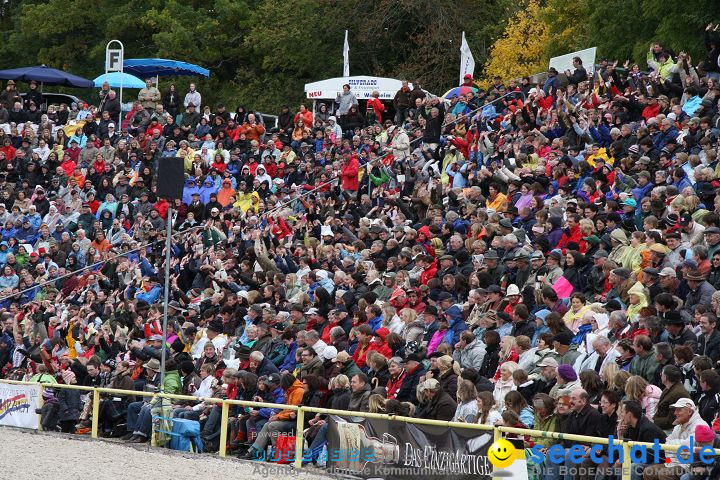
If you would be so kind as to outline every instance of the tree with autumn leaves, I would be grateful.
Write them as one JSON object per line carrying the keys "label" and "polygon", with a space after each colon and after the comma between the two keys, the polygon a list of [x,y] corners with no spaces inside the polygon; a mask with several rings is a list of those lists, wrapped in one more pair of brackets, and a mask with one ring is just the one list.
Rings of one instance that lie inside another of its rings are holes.
{"label": "tree with autumn leaves", "polygon": [[518,10],[508,21],[504,32],[492,45],[490,51],[490,58],[484,69],[483,77],[488,85],[493,77],[499,77],[504,80],[511,78],[516,78],[541,72],[547,68],[548,59],[547,55],[548,47],[551,38],[549,25],[542,19],[543,10],[538,0],[530,0],[526,6]]}

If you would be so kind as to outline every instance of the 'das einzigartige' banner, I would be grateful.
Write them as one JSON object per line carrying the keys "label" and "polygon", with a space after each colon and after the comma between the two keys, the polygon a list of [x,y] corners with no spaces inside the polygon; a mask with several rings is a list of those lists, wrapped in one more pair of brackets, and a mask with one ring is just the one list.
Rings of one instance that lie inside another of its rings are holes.
{"label": "'das einzigartige' banner", "polygon": [[330,416],[329,423],[327,453],[327,467],[329,471],[368,479],[377,478],[392,480],[416,480],[420,479],[467,480],[471,479],[490,480],[493,467],[488,458],[488,449],[493,442],[492,432],[481,432],[476,430],[405,423],[398,421]]}

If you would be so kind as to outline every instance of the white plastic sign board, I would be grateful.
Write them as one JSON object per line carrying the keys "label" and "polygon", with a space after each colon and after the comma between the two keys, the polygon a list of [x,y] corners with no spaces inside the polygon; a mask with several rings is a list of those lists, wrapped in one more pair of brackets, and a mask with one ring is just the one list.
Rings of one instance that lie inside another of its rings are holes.
{"label": "white plastic sign board", "polygon": [[123,71],[123,49],[106,49],[106,71],[109,72]]}
{"label": "white plastic sign board", "polygon": [[550,58],[549,67],[553,67],[560,73],[570,70],[571,74],[575,69],[572,60],[576,56],[581,58],[584,67],[588,73],[593,73],[597,47],[588,48],[588,49],[572,52],[561,56]]}
{"label": "white plastic sign board", "polygon": [[39,407],[40,391],[40,385],[20,385],[0,383],[0,425],[11,426],[32,429],[38,429],[38,416],[35,411]]}

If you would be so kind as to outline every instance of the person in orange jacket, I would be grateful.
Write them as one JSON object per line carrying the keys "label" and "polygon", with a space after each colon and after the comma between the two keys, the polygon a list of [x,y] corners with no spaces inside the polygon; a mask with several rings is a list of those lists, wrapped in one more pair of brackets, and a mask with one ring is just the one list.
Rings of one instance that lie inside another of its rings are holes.
{"label": "person in orange jacket", "polygon": [[[250,448],[244,458],[249,459],[263,458],[267,447],[270,442],[275,445],[279,437],[287,434],[295,430],[297,413],[293,410],[284,410],[272,415],[257,436],[255,441]],[[290,373],[285,372],[280,378],[280,385],[286,393],[286,405],[300,405],[304,395],[303,382],[295,377]],[[272,374],[268,377],[276,377],[279,374]],[[269,383],[275,379],[268,378]]]}
{"label": "person in orange jacket", "polygon": [[311,111],[307,109],[305,105],[301,104],[299,108],[299,112],[295,115],[294,119],[294,123],[297,125],[301,120],[306,128],[312,128],[313,122],[313,115]]}
{"label": "person in orange jacket", "polygon": [[250,113],[247,117],[247,122],[243,124],[240,130],[240,134],[245,134],[246,140],[251,141],[255,140],[259,142],[261,137],[265,132],[265,128],[262,124],[258,123],[256,119],[254,114]]}

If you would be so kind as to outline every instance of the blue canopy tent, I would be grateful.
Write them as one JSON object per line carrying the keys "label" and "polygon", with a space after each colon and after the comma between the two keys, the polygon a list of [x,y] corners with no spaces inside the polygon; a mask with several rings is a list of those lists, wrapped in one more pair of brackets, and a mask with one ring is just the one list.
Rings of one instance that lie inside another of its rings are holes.
{"label": "blue canopy tent", "polygon": [[93,81],[56,69],[42,65],[37,66],[27,67],[5,70],[0,70],[0,79],[28,82],[34,81],[39,82],[44,85],[56,85],[83,88],[89,88],[93,87]]}
{"label": "blue canopy tent", "polygon": [[142,59],[130,59],[123,61],[124,71],[141,78],[161,76],[197,76],[210,77],[210,71],[197,65],[175,60],[152,58],[146,58]]}
{"label": "blue canopy tent", "polygon": [[111,72],[106,74],[102,74],[93,80],[95,87],[101,87],[106,80],[110,87],[119,87],[122,85],[123,88],[138,88],[140,89],[145,87],[145,82],[142,80],[128,73],[115,72]]}

